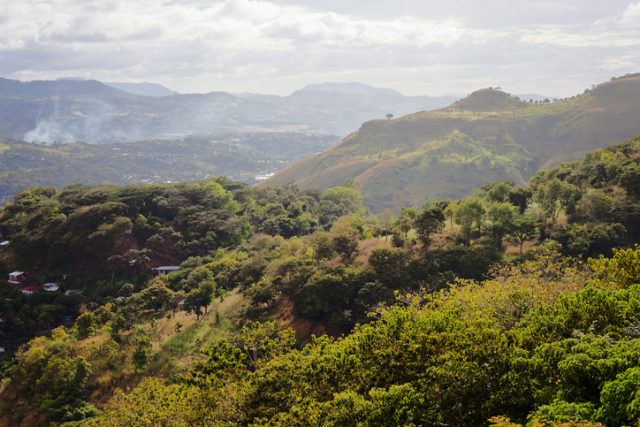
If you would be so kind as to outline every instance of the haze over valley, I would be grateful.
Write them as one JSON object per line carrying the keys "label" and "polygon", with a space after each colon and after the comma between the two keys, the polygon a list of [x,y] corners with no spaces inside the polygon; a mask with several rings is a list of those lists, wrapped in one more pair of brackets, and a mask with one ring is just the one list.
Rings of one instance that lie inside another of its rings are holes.
{"label": "haze over valley", "polygon": [[[30,142],[50,144],[55,142],[62,143],[83,142],[93,144],[113,142],[126,142],[147,139],[164,139],[197,135],[242,132],[295,132],[345,136],[365,121],[384,117],[389,113],[399,115],[446,106],[456,99],[452,97],[408,97],[391,90],[378,89],[360,84],[334,84],[310,85],[285,97],[251,94],[233,94],[225,92],[155,96],[136,95],[96,81],[68,80],[24,82],[2,79],[0,83],[0,133],[5,136]],[[137,91],[129,86],[120,86],[130,91]]]}

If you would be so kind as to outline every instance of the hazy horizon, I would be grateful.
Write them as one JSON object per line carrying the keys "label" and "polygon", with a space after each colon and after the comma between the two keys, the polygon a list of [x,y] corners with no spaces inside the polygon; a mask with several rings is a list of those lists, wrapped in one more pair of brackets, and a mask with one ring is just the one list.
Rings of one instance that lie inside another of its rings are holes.
{"label": "hazy horizon", "polygon": [[191,0],[125,2],[121,0],[99,1],[57,0],[46,2],[27,0],[21,2],[0,4],[0,75],[19,80],[55,79],[63,77],[78,77],[109,82],[154,82],[185,94],[218,91],[287,95],[307,85],[326,82],[354,82],[394,89],[404,94],[437,96],[466,93],[483,87],[498,86],[511,93],[534,93],[553,96],[572,96],[595,83],[640,70],[640,1],[616,0],[606,2],[573,0],[536,2],[493,0],[479,4],[470,0],[450,2],[423,2],[400,0],[390,4],[374,4],[360,0],[350,2],[297,0],[230,0],[210,2]]}

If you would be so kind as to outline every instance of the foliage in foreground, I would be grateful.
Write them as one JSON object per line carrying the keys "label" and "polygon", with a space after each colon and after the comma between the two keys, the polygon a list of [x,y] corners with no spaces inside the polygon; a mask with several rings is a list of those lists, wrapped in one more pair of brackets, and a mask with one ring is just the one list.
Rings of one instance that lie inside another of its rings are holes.
{"label": "foliage in foreground", "polygon": [[[433,201],[420,210],[405,208],[397,218],[365,216],[359,210],[360,197],[353,187],[339,187],[320,194],[286,189],[250,189],[223,179],[196,184],[110,188],[33,189],[22,194],[1,214],[0,225],[14,243],[0,258],[5,263],[27,262],[34,253],[42,276],[73,272],[70,282],[83,283],[87,294],[81,302],[41,293],[28,298],[10,292],[0,306],[12,309],[11,328],[29,321],[46,328],[65,310],[83,311],[71,329],[56,329],[50,338],[40,337],[17,351],[15,365],[3,363],[0,410],[11,424],[40,425],[50,422],[90,423],[109,425],[483,425],[490,419],[496,425],[547,425],[632,424],[636,421],[638,312],[639,250],[620,251],[612,258],[589,262],[589,269],[562,258],[550,248],[586,259],[638,241],[638,144],[637,140],[589,155],[584,162],[541,173],[524,189],[500,181],[461,201]],[[179,321],[175,320],[174,344],[151,339],[157,323],[173,318],[180,309],[195,315],[194,324],[206,324],[212,299],[232,292],[249,302],[244,320],[278,318],[288,306],[297,321],[313,321],[337,335],[360,323],[346,338],[314,338],[307,346],[291,351],[294,342],[292,330],[277,331],[273,323],[249,323],[237,333],[225,333],[192,347],[191,359],[179,370],[151,370],[182,351]],[[147,282],[145,263],[186,257],[179,272]],[[514,243],[512,264],[494,272],[491,279],[480,282],[493,263],[504,258],[506,242]],[[143,379],[131,392],[118,392],[105,408],[104,401],[117,385],[133,386]],[[77,273],[93,269],[95,282]],[[96,417],[94,403],[106,412]]]}
{"label": "foliage in foreground", "polygon": [[[436,294],[411,298],[407,303],[376,311],[376,322],[359,327],[342,339],[317,338],[299,350],[272,352],[254,366],[239,342],[223,341],[211,347],[207,358],[184,379],[168,386],[150,378],[130,393],[116,396],[100,415],[84,422],[88,425],[200,425],[312,426],[439,425],[475,426],[480,425],[526,425],[635,425],[640,415],[640,337],[638,322],[640,315],[640,278],[637,265],[640,248],[617,251],[612,259],[590,260],[590,269],[547,251],[516,268],[503,269],[483,283],[469,282]],[[262,337],[265,342],[276,339],[272,337]]]}

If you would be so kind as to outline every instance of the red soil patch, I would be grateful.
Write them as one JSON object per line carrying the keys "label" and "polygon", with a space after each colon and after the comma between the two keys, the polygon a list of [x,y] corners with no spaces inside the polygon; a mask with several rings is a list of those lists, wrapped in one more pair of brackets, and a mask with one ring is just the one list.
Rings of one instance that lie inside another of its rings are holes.
{"label": "red soil patch", "polygon": [[297,318],[294,313],[294,304],[287,298],[283,298],[278,308],[279,326],[292,328],[295,332],[297,339],[304,343],[309,342],[312,335],[319,336],[328,334],[325,326],[317,322],[307,319]]}

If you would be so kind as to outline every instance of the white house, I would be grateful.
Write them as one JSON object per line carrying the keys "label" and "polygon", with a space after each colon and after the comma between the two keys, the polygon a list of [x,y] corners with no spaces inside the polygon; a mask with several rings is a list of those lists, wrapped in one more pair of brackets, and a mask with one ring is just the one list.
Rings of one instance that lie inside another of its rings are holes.
{"label": "white house", "polygon": [[9,240],[5,240],[0,242],[0,250],[4,250],[5,249],[9,246],[10,242]]}
{"label": "white house", "polygon": [[25,287],[20,290],[21,293],[26,296],[30,296],[34,294],[33,293],[39,290],[39,287],[35,285],[31,286]]}
{"label": "white house", "polygon": [[179,266],[162,266],[154,268],[150,269],[154,272],[155,275],[166,275],[173,272],[180,270],[182,268]]}
{"label": "white house", "polygon": [[25,273],[21,271],[15,271],[9,274],[9,276],[8,283],[12,284],[19,285],[25,282],[26,278]]}
{"label": "white house", "polygon": [[50,283],[45,283],[43,286],[43,290],[47,292],[55,292],[59,290],[60,288],[58,284],[57,283],[49,282]]}

